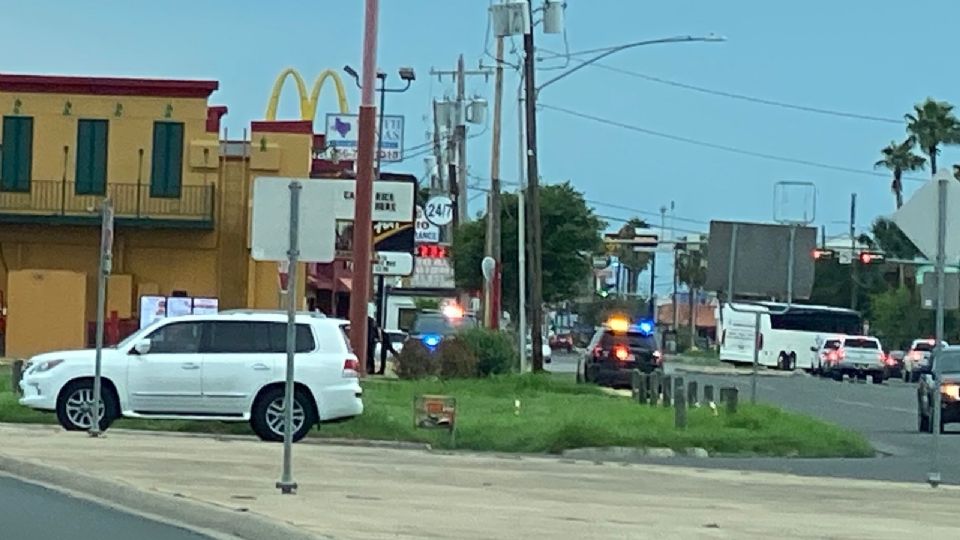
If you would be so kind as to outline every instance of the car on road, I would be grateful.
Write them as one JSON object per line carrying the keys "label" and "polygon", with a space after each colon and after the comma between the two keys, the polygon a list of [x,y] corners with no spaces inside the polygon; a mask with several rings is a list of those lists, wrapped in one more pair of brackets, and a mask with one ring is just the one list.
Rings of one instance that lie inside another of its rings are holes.
{"label": "car on road", "polygon": [[[936,339],[916,339],[912,343],[905,357],[902,372],[902,377],[905,382],[917,382],[922,371],[929,366],[930,357],[936,345]],[[943,347],[949,346],[946,342],[942,342]]]}
{"label": "car on road", "polygon": [[867,375],[871,376],[874,383],[880,384],[884,381],[887,366],[881,344],[877,338],[869,336],[844,336],[839,347],[830,353],[835,355],[835,360],[830,360],[825,366],[824,375],[839,381],[845,375],[859,379],[865,379]]}
{"label": "car on road", "polygon": [[919,382],[917,391],[918,405],[918,429],[922,432],[932,432],[934,425],[933,415],[936,394],[939,390],[941,404],[939,428],[942,433],[946,424],[960,422],[960,346],[949,346],[933,354],[929,365],[918,370]]}
{"label": "car on road", "polygon": [[555,350],[563,350],[568,353],[572,353],[574,346],[574,342],[572,330],[568,328],[559,328],[549,341],[549,346]]}
{"label": "car on road", "polygon": [[449,304],[438,310],[421,310],[417,312],[413,321],[405,343],[419,342],[430,351],[434,351],[443,339],[453,338],[459,331],[479,327],[478,320],[474,314],[465,312],[455,304]]}
{"label": "car on road", "polygon": [[903,374],[905,358],[906,358],[906,351],[898,350],[895,350],[886,352],[888,370],[887,374],[888,378],[901,378]]}
{"label": "car on road", "polygon": [[[166,419],[247,422],[262,440],[281,441],[284,435],[287,315],[253,312],[171,317],[162,319],[133,334],[116,346],[102,349],[102,390],[98,418],[102,430],[119,418]],[[296,316],[294,419],[293,440],[301,440],[316,423],[353,418],[363,413],[362,390],[358,381],[359,364],[343,332],[347,321],[301,314]],[[94,398],[95,350],[45,352],[28,360],[20,385],[22,406],[55,413],[60,424],[67,430],[88,430],[93,424]]]}
{"label": "car on road", "polygon": [[605,386],[618,387],[630,386],[633,371],[638,369],[646,374],[662,368],[663,358],[657,345],[653,323],[649,321],[643,321],[633,324],[626,318],[611,318],[596,331],[577,367],[577,383],[593,383]]}
{"label": "car on road", "polygon": [[[552,363],[552,352],[553,350],[549,344],[548,338],[544,335],[542,335],[541,352],[544,363]],[[530,334],[527,334],[525,349],[527,358],[531,358],[533,353],[532,344],[532,338]]]}
{"label": "car on road", "polygon": [[[393,330],[389,329],[383,331],[388,335],[391,344],[395,351],[399,354],[402,352],[403,345],[407,338],[407,333],[400,330]],[[383,347],[381,341],[376,341],[374,348],[374,357],[378,362],[381,357]],[[393,354],[387,350],[387,359],[395,359]]]}
{"label": "car on road", "polygon": [[831,365],[838,363],[839,359],[839,351],[843,342],[844,336],[828,336],[820,339],[820,346],[811,349],[815,354],[814,366],[814,370],[824,376]]}

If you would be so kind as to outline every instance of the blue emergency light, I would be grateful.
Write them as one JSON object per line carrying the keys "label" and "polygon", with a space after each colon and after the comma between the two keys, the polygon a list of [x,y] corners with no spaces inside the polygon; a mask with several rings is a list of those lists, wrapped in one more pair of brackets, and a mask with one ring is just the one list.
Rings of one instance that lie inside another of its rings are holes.
{"label": "blue emergency light", "polygon": [[426,334],[421,337],[421,341],[428,349],[432,350],[437,347],[441,340],[441,336],[434,334]]}
{"label": "blue emergency light", "polygon": [[642,334],[647,335],[653,334],[654,330],[654,323],[648,320],[644,320],[639,322],[635,325],[636,329]]}

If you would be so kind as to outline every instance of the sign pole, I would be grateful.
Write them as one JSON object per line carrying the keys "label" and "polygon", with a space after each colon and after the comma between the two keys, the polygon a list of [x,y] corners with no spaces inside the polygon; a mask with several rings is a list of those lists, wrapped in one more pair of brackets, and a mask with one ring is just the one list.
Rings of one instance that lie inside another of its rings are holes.
{"label": "sign pole", "polygon": [[112,269],[112,251],[114,220],[114,213],[111,199],[105,198],[101,206],[101,240],[97,292],[97,309],[95,345],[95,364],[92,401],[89,405],[91,422],[88,434],[92,437],[99,437],[102,432],[100,426],[100,413],[102,406],[102,356],[104,332],[104,315],[106,299],[106,279]]}
{"label": "sign pole", "polygon": [[299,258],[299,221],[301,182],[293,181],[289,183],[290,195],[290,211],[289,228],[287,314],[286,359],[286,372],[284,406],[284,430],[282,476],[276,487],[284,494],[294,494],[298,486],[292,479],[292,457],[294,390],[294,362],[296,350],[296,321],[298,290],[297,283],[297,269]]}
{"label": "sign pole", "polygon": [[[933,358],[941,353],[944,339],[945,277],[947,202],[947,188],[948,178],[941,175],[938,179],[938,198],[936,256],[935,267],[937,286],[937,294],[935,318],[935,336],[936,342]],[[939,458],[941,410],[941,402],[940,381],[935,369],[933,374],[935,385],[931,426],[933,434],[931,465],[931,470],[928,475],[928,482],[933,487],[937,487],[941,481]]]}

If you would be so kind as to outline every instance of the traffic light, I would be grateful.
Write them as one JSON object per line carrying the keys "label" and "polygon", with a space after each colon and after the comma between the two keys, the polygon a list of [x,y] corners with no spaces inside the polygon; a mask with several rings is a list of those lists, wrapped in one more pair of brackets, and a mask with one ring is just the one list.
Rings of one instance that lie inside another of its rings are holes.
{"label": "traffic light", "polygon": [[820,248],[817,248],[812,251],[812,256],[814,260],[821,260],[832,259],[836,253],[833,250]]}
{"label": "traffic light", "polygon": [[885,259],[885,255],[881,252],[868,251],[864,251],[859,254],[859,259],[861,264],[868,265],[866,264],[882,263]]}

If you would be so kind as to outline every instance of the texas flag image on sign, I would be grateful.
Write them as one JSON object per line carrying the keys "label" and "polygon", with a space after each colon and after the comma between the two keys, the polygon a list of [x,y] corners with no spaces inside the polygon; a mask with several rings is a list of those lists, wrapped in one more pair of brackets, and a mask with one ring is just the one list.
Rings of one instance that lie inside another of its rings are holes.
{"label": "texas flag image on sign", "polygon": [[345,137],[351,131],[352,125],[351,123],[342,121],[340,117],[336,117],[334,120],[334,129],[341,137]]}

